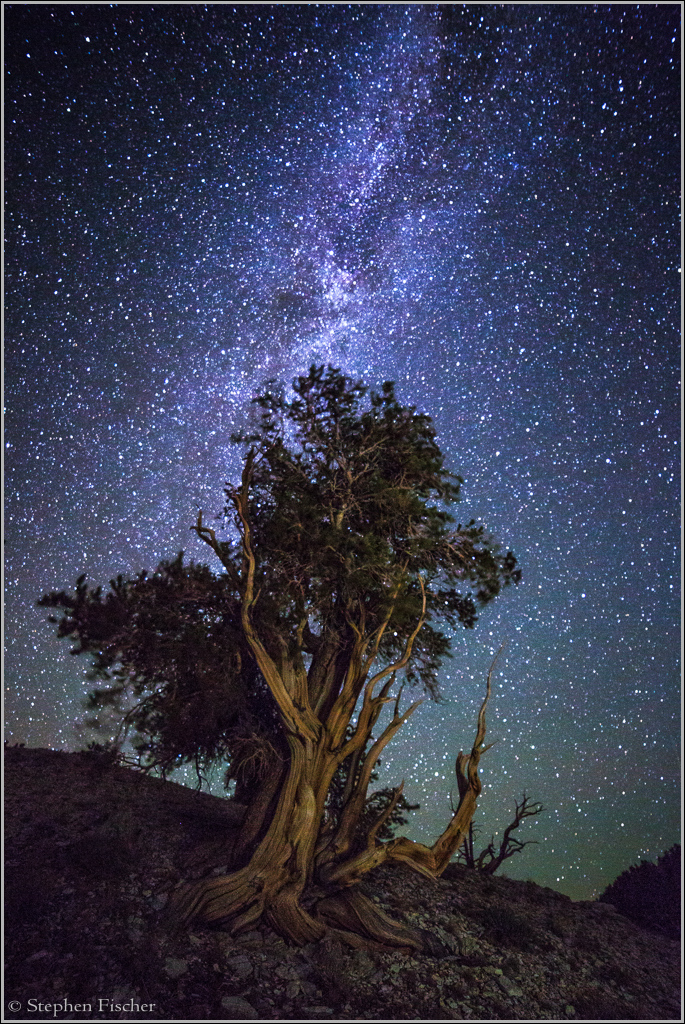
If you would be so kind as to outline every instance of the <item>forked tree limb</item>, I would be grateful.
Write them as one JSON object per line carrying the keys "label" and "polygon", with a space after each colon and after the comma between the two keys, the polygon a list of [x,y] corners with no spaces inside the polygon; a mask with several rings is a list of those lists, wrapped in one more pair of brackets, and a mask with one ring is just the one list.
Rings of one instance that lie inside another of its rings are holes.
{"label": "forked tree limb", "polygon": [[[373,639],[373,647],[365,662],[362,672],[366,676],[371,666],[376,659],[382,638],[391,620],[395,607],[396,602],[402,583],[402,578],[401,576],[392,593],[390,606],[385,618],[375,631],[369,638],[369,642]],[[407,565],[405,561],[402,567],[402,575],[406,571]],[[421,580],[422,590],[423,592],[423,583]]]}
{"label": "forked tree limb", "polygon": [[373,770],[382,751],[410,716],[424,700],[415,701],[401,716],[399,712],[397,702],[392,720],[372,746],[365,758],[353,791],[342,811],[335,847],[339,852],[344,853],[350,847],[367,798],[368,788]]}
{"label": "forked tree limb", "polygon": [[478,767],[481,755],[489,748],[482,745],[485,735],[485,712],[491,693],[491,681],[494,668],[502,648],[503,644],[493,660],[488,673],[486,694],[479,711],[475,741],[468,759],[461,751],[457,759],[457,770],[458,778],[460,767],[466,784],[462,791],[459,805],[445,831],[431,847],[400,837],[383,844],[368,843],[365,849],[349,860],[324,869],[325,880],[342,885],[353,885],[369,870],[388,860],[392,860],[404,863],[425,876],[433,878],[440,876],[467,836],[481,789]]}
{"label": "forked tree limb", "polygon": [[[338,824],[332,836],[328,838],[318,858],[317,867],[321,880],[338,882],[346,873],[344,868],[340,869],[333,862],[344,856],[353,846],[365,804],[373,770],[383,749],[424,699],[414,702],[403,714],[398,713],[401,690],[396,699],[393,717],[380,736],[372,746],[358,768],[363,752],[363,745],[355,750],[352,765],[345,789],[345,797]],[[366,857],[375,846],[375,835],[383,820],[373,825],[366,839]],[[393,809],[401,791],[401,786],[388,813]],[[364,732],[364,737],[368,737],[370,730]]]}
{"label": "forked tree limb", "polygon": [[392,798],[383,812],[374,823],[368,834],[367,841],[367,845],[374,843],[377,833],[390,817],[395,808],[404,788],[404,780],[394,789]]}
{"label": "forked tree limb", "polygon": [[[357,728],[354,734],[340,749],[338,753],[339,764],[343,762],[347,757],[365,743],[369,734],[368,723],[375,710],[377,718],[378,709],[388,700],[387,693],[397,672],[406,666],[411,656],[415,639],[425,622],[426,604],[426,596],[423,578],[418,576],[422,594],[422,610],[416,627],[407,639],[404,650],[399,659],[382,669],[370,679],[365,679],[365,673],[360,676],[359,681],[364,687],[364,695]],[[331,718],[340,714],[346,704],[349,706],[349,701],[345,702],[345,687],[332,710]],[[374,698],[373,693],[377,684],[389,675],[392,679],[384,686],[379,697]],[[360,687],[354,697],[353,709]],[[374,705],[374,701],[380,702]]]}
{"label": "forked tree limb", "polygon": [[[383,634],[391,620],[395,605],[402,583],[402,576],[392,592],[390,606],[384,619],[370,635],[365,635],[365,609],[363,603],[359,602],[360,621],[358,625],[347,612],[346,619],[355,636],[355,645],[341,691],[331,709],[330,723],[338,723],[345,718],[345,726],[341,733],[336,734],[335,728],[331,728],[332,738],[341,742],[345,734],[345,730],[358,699],[361,689],[365,686],[370,668],[377,656]],[[416,633],[423,626],[425,611],[425,591],[422,613]],[[410,656],[415,633],[409,640],[409,650],[406,661]],[[371,653],[367,654],[369,643],[373,643]],[[368,684],[364,697],[365,703],[369,692]],[[371,693],[378,680],[374,680],[371,685]],[[419,576],[422,592],[424,591],[423,580]],[[342,758],[343,761],[349,754],[349,749]],[[402,575],[406,570],[406,563],[402,568]],[[389,670],[393,672],[393,667],[389,665]]]}
{"label": "forked tree limb", "polygon": [[[248,507],[250,486],[255,458],[255,451],[249,451],[243,471],[240,488],[230,488],[226,492],[235,508],[240,526],[243,556],[242,574],[238,579],[238,587],[241,598],[241,622],[244,635],[260,670],[279,707],[287,730],[306,739],[315,741],[321,733],[321,724],[310,708],[305,686],[297,687],[297,703],[293,698],[275,662],[262,643],[252,621],[251,611],[258,597],[255,593],[256,559],[252,541],[252,530]],[[210,545],[222,562],[235,575],[236,571],[216,538],[214,531],[203,525],[201,511],[195,529],[200,538]]]}
{"label": "forked tree limb", "polygon": [[190,528],[197,533],[200,539],[211,547],[228,573],[232,583],[239,594],[242,590],[240,577],[233,563],[226,553],[225,549],[217,539],[215,531],[203,523],[202,516],[202,510],[199,510],[196,525]]}
{"label": "forked tree limb", "polygon": [[494,838],[475,860],[473,867],[486,873],[494,874],[504,861],[520,851],[527,845],[536,844],[535,840],[521,841],[511,835],[512,831],[517,828],[526,817],[539,815],[544,809],[541,803],[530,803],[524,791],[521,804],[516,800],[515,819],[506,827],[498,852],[495,854]]}
{"label": "forked tree limb", "polygon": [[416,627],[406,642],[404,651],[400,659],[376,673],[366,684],[366,692],[372,693],[377,683],[388,675],[395,673],[406,666],[411,656],[414,642],[418,634],[426,621],[426,594],[423,578],[419,573],[418,580],[420,585],[422,597],[422,610]]}

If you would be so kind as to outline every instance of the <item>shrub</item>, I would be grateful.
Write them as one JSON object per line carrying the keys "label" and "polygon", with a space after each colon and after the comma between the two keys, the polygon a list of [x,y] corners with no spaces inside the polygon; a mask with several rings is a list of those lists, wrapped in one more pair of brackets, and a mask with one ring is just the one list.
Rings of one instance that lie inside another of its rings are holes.
{"label": "shrub", "polygon": [[489,938],[494,944],[517,948],[524,950],[529,949],[536,944],[537,934],[535,930],[525,918],[503,906],[487,907],[480,918],[480,922],[485,928]]}

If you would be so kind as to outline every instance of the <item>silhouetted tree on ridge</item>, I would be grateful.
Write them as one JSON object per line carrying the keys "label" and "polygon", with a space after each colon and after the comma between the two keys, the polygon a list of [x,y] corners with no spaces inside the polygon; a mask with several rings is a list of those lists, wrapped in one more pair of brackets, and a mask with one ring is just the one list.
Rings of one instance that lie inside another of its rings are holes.
{"label": "silhouetted tree on ridge", "polygon": [[674,939],[680,938],[681,920],[681,846],[676,844],[658,858],[657,862],[643,861],[630,867],[605,889],[599,898],[600,902],[611,903],[622,914],[641,926],[660,932]]}

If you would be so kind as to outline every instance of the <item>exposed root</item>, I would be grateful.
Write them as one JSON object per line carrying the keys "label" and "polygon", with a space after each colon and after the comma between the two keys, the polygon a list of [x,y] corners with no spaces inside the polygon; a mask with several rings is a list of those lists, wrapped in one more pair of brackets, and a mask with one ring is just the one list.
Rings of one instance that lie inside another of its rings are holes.
{"label": "exposed root", "polygon": [[193,920],[208,924],[225,923],[234,935],[254,928],[261,919],[286,940],[298,946],[320,940],[326,932],[326,925],[311,915],[298,901],[299,887],[286,885],[274,892],[273,878],[271,884],[246,868],[231,875],[205,879],[179,890],[172,898],[166,917],[172,928],[178,929]]}
{"label": "exposed root", "polygon": [[195,919],[206,923],[214,923],[226,919],[235,919],[234,926],[236,930],[244,930],[257,920],[263,911],[264,897],[254,873],[245,868],[231,875],[205,879],[184,887],[173,894],[166,917],[172,926],[179,928]]}
{"label": "exposed root", "polygon": [[325,898],[317,904],[316,911],[323,919],[338,929],[364,937],[385,946],[398,947],[407,947],[417,950],[424,950],[424,942],[419,931],[395,921],[378,908],[357,889],[347,889]]}
{"label": "exposed root", "polygon": [[286,888],[281,890],[278,894],[269,901],[264,916],[266,921],[273,930],[289,941],[299,946],[318,941],[326,934],[326,927],[323,922],[311,916],[301,905],[298,900],[298,893]]}
{"label": "exposed root", "polygon": [[192,920],[208,924],[222,923],[229,927],[232,934],[238,934],[255,927],[261,919],[288,942],[300,946],[320,941],[327,933],[353,948],[384,949],[394,948],[430,952],[430,944],[420,929],[412,928],[390,918],[356,888],[346,889],[319,900],[310,913],[299,901],[299,887],[286,885],[276,892],[259,887],[259,877],[244,869],[232,875],[201,880],[178,891],[171,899],[166,919],[173,928],[179,929]]}
{"label": "exposed root", "polygon": [[409,954],[416,951],[413,946],[390,946],[349,931],[344,931],[333,927],[329,925],[326,931],[326,936],[336,940],[342,944],[354,949],[361,949],[366,951],[387,952],[400,950],[399,951]]}

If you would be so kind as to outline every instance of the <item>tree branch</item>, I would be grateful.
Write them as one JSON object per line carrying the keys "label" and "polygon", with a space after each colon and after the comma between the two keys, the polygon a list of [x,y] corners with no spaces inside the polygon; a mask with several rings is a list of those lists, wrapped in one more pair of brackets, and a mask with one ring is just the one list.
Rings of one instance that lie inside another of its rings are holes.
{"label": "tree branch", "polygon": [[189,528],[197,533],[199,538],[211,547],[221,562],[227,570],[232,583],[240,594],[241,588],[241,582],[240,577],[234,565],[228,556],[225,546],[218,541],[214,530],[204,525],[202,521],[202,510],[199,510],[196,525]]}
{"label": "tree branch", "polygon": [[[491,692],[491,676],[504,644],[493,659],[488,673],[486,693],[479,712],[475,739],[469,758],[460,752],[457,759],[457,779],[461,775],[465,783],[458,807],[445,831],[431,847],[400,837],[383,844],[368,844],[364,850],[349,860],[333,867],[324,869],[324,880],[351,885],[368,871],[387,860],[403,862],[427,877],[434,878],[441,874],[454,854],[462,845],[467,835],[481,789],[481,783],[478,774],[478,765],[481,755],[490,747],[483,747],[485,732],[485,711]],[[377,742],[369,753],[377,758],[380,752]],[[397,715],[397,704],[395,714],[388,729],[393,728]],[[387,729],[380,740],[386,739]],[[413,712],[414,705],[408,710]]]}
{"label": "tree branch", "polygon": [[403,791],[404,785],[404,780],[395,789],[391,800],[386,808],[376,821],[368,833],[367,842],[367,846],[375,845],[376,835],[380,829],[390,817]]}
{"label": "tree branch", "polygon": [[535,816],[543,811],[543,805],[538,803],[529,804],[529,799],[524,792],[521,804],[516,801],[515,820],[506,827],[497,855],[495,854],[494,843],[494,836],[486,849],[480,853],[473,866],[485,873],[494,874],[504,861],[523,849],[527,845],[536,844],[537,841],[531,840],[523,842],[511,836],[512,831],[517,828],[526,817]]}
{"label": "tree branch", "polygon": [[408,639],[406,643],[404,652],[400,659],[380,671],[368,681],[365,694],[366,700],[366,693],[371,694],[377,683],[388,674],[395,673],[406,666],[411,656],[414,640],[425,623],[426,601],[426,596],[423,578],[419,573],[418,578],[421,589],[422,597],[422,609],[417,626]]}
{"label": "tree branch", "polygon": [[256,568],[256,558],[252,543],[252,530],[248,511],[249,488],[252,477],[255,454],[252,449],[248,454],[242,476],[240,489],[231,488],[226,492],[235,507],[240,524],[243,552],[243,577],[241,581],[242,600],[241,605],[241,621],[243,632],[258,665],[277,703],[289,731],[310,740],[316,740],[320,734],[321,724],[311,711],[307,701],[302,701],[302,706],[298,708],[287,688],[275,662],[260,640],[252,623],[251,612],[258,596],[254,595]]}

